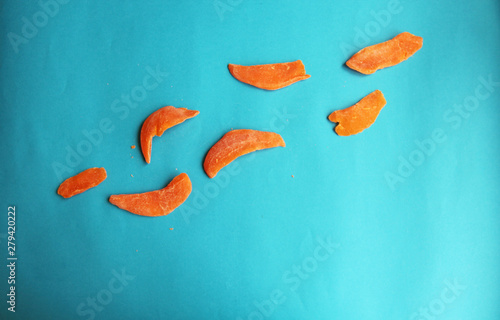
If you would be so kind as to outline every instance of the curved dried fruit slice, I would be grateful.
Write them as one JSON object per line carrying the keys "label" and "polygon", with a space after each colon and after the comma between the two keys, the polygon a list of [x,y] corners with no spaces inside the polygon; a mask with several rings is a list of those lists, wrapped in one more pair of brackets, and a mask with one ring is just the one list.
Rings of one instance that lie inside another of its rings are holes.
{"label": "curved dried fruit slice", "polygon": [[306,74],[305,68],[301,60],[299,60],[292,62],[271,64],[247,66],[243,66],[229,63],[228,68],[233,77],[240,81],[262,89],[271,90],[276,90],[285,87],[301,80],[305,80],[311,76]]}
{"label": "curved dried fruit slice", "polygon": [[338,110],[331,113],[328,118],[329,120],[338,124],[335,129],[336,133],[341,136],[347,136],[359,133],[371,126],[375,121],[379,113],[386,103],[386,101],[381,91],[376,90],[365,97],[353,106],[342,110]]}
{"label": "curved dried fruit slice", "polygon": [[191,110],[184,108],[176,108],[172,106],[166,106],[154,112],[144,121],[140,135],[140,139],[142,152],[147,163],[150,163],[151,158],[152,140],[154,136],[161,136],[165,130],[183,122],[188,119],[192,118],[199,114],[199,111]]}
{"label": "curved dried fruit slice", "polygon": [[281,146],[281,147],[285,147],[285,143],[280,135],[276,133],[245,129],[233,130],[225,134],[208,152],[204,162],[204,169],[208,176],[211,178],[215,177],[220,170],[237,158],[254,151]]}
{"label": "curved dried fruit slice", "polygon": [[73,196],[81,193],[85,191],[98,185],[105,180],[107,176],[105,168],[90,168],[76,175],[65,180],[59,187],[57,191],[58,194],[65,198],[69,198]]}
{"label": "curved dried fruit slice", "polygon": [[138,194],[110,195],[109,202],[122,209],[138,215],[154,217],[155,216],[161,216],[169,214],[186,200],[191,192],[192,186],[190,179],[186,173],[182,173],[177,176],[164,188],[159,190]]}
{"label": "curved dried fruit slice", "polygon": [[346,63],[347,66],[352,69],[364,74],[371,74],[380,69],[393,66],[402,62],[410,57],[422,47],[423,43],[423,38],[418,36],[413,35],[407,32],[403,32],[392,39],[385,42],[367,47],[354,54]]}

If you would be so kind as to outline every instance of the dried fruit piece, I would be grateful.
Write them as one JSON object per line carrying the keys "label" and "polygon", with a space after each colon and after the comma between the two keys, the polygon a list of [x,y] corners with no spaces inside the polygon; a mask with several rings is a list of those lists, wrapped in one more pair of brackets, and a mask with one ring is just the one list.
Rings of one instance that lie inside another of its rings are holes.
{"label": "dried fruit piece", "polygon": [[381,91],[376,90],[365,97],[353,106],[342,110],[338,110],[331,113],[328,118],[329,120],[338,124],[335,128],[336,133],[341,136],[347,136],[359,133],[371,126],[375,121],[380,111],[385,106],[386,101]]}
{"label": "dried fruit piece", "polygon": [[305,68],[301,60],[299,60],[292,62],[271,64],[247,66],[243,66],[229,63],[228,68],[233,77],[240,81],[262,89],[271,90],[276,90],[290,85],[301,80],[305,80],[311,76],[306,74]]}
{"label": "dried fruit piece", "polygon": [[152,140],[154,136],[161,136],[165,130],[183,122],[188,119],[192,118],[199,114],[199,111],[193,110],[189,110],[185,108],[176,108],[172,106],[166,106],[152,113],[144,122],[141,130],[140,139],[142,152],[147,163],[150,163],[151,158]]}
{"label": "dried fruit piece", "polygon": [[111,203],[122,209],[138,215],[154,217],[155,216],[161,216],[169,214],[186,200],[191,192],[192,186],[190,179],[186,173],[182,173],[177,176],[164,188],[159,190],[138,194],[130,194],[114,195],[110,196],[109,201]]}
{"label": "dried fruit piece", "polygon": [[285,143],[280,135],[276,133],[245,129],[233,130],[225,134],[208,152],[204,162],[204,169],[208,176],[211,178],[215,177],[220,170],[237,158],[248,153],[258,150],[276,147],[280,146],[285,148]]}
{"label": "dried fruit piece", "polygon": [[58,194],[65,198],[69,198],[73,196],[81,193],[85,191],[98,185],[105,180],[107,176],[105,168],[90,168],[74,176],[67,179],[62,183],[60,185],[57,191]]}
{"label": "dried fruit piece", "polygon": [[422,47],[423,43],[423,38],[418,36],[413,35],[407,32],[403,32],[392,39],[385,42],[367,47],[354,54],[346,63],[347,66],[352,69],[364,74],[371,74],[380,69],[393,66],[402,62],[410,57]]}

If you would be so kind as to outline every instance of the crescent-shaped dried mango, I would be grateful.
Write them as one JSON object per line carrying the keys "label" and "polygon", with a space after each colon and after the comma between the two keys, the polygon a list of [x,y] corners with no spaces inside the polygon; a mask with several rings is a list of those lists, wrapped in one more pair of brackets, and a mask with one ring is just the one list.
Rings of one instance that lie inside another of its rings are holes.
{"label": "crescent-shaped dried mango", "polygon": [[122,209],[138,215],[153,217],[167,215],[182,204],[188,197],[191,193],[192,187],[191,181],[186,173],[182,173],[177,176],[163,189],[137,194],[131,194],[113,195],[109,197],[109,202]]}
{"label": "crescent-shaped dried mango", "polygon": [[301,60],[298,60],[293,62],[269,64],[261,65],[245,66],[233,64],[229,64],[228,68],[233,77],[240,81],[259,88],[269,90],[276,90],[290,85],[296,82],[307,79],[311,76],[306,74],[305,67]]}
{"label": "crescent-shaped dried mango", "polygon": [[336,133],[341,136],[347,136],[359,133],[371,126],[375,121],[382,108],[386,105],[386,101],[381,91],[377,90],[368,95],[352,106],[342,110],[338,110],[331,113],[328,118],[329,120],[338,124],[335,128]]}
{"label": "crescent-shaped dried mango", "polygon": [[185,108],[176,108],[172,106],[166,106],[152,113],[144,122],[141,131],[140,136],[141,148],[146,162],[150,163],[151,158],[152,140],[154,136],[161,136],[164,132],[166,130],[189,119],[194,117],[199,114],[199,111],[193,110],[189,110]]}
{"label": "crescent-shaped dried mango", "polygon": [[347,66],[352,69],[364,74],[371,74],[380,69],[397,65],[410,57],[422,47],[423,43],[423,38],[407,32],[403,32],[392,39],[385,42],[367,47],[354,54],[346,63]]}
{"label": "crescent-shaped dried mango", "polygon": [[246,129],[242,129],[238,130],[232,130],[227,133],[215,144],[211,148],[207,154],[204,163],[204,170],[211,179],[216,176],[219,170],[226,166],[237,158],[254,151],[281,146],[281,147],[285,147],[285,143],[281,136],[277,133]]}
{"label": "crescent-shaped dried mango", "polygon": [[69,198],[73,196],[81,193],[85,191],[98,185],[105,180],[107,176],[105,168],[90,168],[74,176],[67,179],[61,183],[57,191],[58,194],[65,198]]}

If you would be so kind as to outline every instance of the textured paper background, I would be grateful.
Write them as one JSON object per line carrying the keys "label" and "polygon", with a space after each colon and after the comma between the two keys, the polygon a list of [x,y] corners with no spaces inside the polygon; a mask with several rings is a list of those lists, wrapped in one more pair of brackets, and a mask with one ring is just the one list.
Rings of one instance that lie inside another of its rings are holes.
{"label": "textured paper background", "polygon": [[[0,305],[1,319],[354,319],[500,319],[499,167],[500,73],[500,4],[496,1],[252,1],[248,0],[184,1],[59,1],[26,2],[2,1],[0,8],[1,47],[0,86],[1,125],[0,248],[6,266],[7,250],[7,206],[16,205],[17,300],[15,316],[6,310],[8,268],[0,267],[0,287],[4,301]],[[282,135],[288,147],[262,151],[237,160],[212,181],[203,173],[202,162],[210,146],[232,127],[275,131]],[[163,188],[179,172],[188,172],[195,189],[185,204],[169,216],[152,219],[132,215],[107,203],[112,193],[136,193]],[[343,66],[348,57],[365,45],[386,41],[404,30],[424,37],[424,48],[403,64],[365,77]],[[278,91],[263,91],[234,80],[226,69],[229,62],[246,65],[291,61],[302,59],[311,78]],[[338,137],[326,117],[334,110],[348,107],[376,88],[384,93],[388,102],[373,127],[354,137]],[[149,114],[165,104],[199,110],[200,115],[154,139],[151,165],[146,165],[140,153],[138,135],[142,122]],[[98,187],[66,201],[55,193],[61,180],[92,166],[105,166],[109,178]],[[69,149],[80,153],[80,159],[68,158]],[[427,155],[419,150],[418,143],[427,144]],[[433,149],[427,139],[438,136]],[[415,168],[404,167],[405,161],[413,161]]]}

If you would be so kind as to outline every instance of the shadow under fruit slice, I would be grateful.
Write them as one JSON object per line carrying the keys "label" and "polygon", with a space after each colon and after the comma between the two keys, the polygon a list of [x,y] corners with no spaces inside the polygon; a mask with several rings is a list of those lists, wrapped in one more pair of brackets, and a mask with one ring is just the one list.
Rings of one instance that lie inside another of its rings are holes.
{"label": "shadow under fruit slice", "polygon": [[137,194],[110,195],[109,202],[122,209],[138,215],[153,217],[167,215],[182,204],[188,197],[191,193],[192,187],[191,181],[186,173],[182,173],[177,176],[163,189]]}
{"label": "shadow under fruit slice", "polygon": [[185,108],[176,108],[172,106],[166,106],[154,112],[145,120],[141,129],[140,138],[142,152],[147,163],[150,163],[151,158],[152,140],[154,136],[161,136],[164,132],[166,130],[189,119],[194,117],[199,114],[199,111],[193,110],[189,110]]}
{"label": "shadow under fruit slice", "polygon": [[298,60],[293,62],[271,64],[247,66],[233,64],[229,64],[228,68],[233,77],[240,81],[262,89],[271,90],[276,90],[285,87],[301,80],[305,80],[311,76],[306,74],[305,68],[301,60]]}
{"label": "shadow under fruit slice", "polygon": [[69,198],[73,196],[81,193],[85,191],[98,185],[106,179],[107,175],[105,168],[90,168],[74,176],[67,179],[62,183],[60,185],[57,191],[58,194],[65,198]]}
{"label": "shadow under fruit slice", "polygon": [[335,128],[336,133],[341,136],[347,136],[359,133],[371,126],[375,121],[382,108],[386,105],[386,101],[381,91],[376,90],[365,97],[353,106],[342,110],[338,110],[331,113],[328,118],[329,120],[338,124]]}
{"label": "shadow under fruit slice", "polygon": [[216,176],[219,170],[226,166],[234,160],[239,157],[254,151],[281,146],[281,147],[285,147],[285,143],[281,136],[277,133],[246,129],[240,129],[227,132],[216,144],[214,144],[207,154],[204,163],[204,170],[211,179]]}
{"label": "shadow under fruit slice", "polygon": [[423,43],[423,38],[418,36],[413,35],[407,32],[403,32],[392,39],[385,42],[367,47],[354,54],[346,63],[347,66],[352,69],[364,74],[371,74],[380,69],[397,65],[410,57],[422,47]]}

